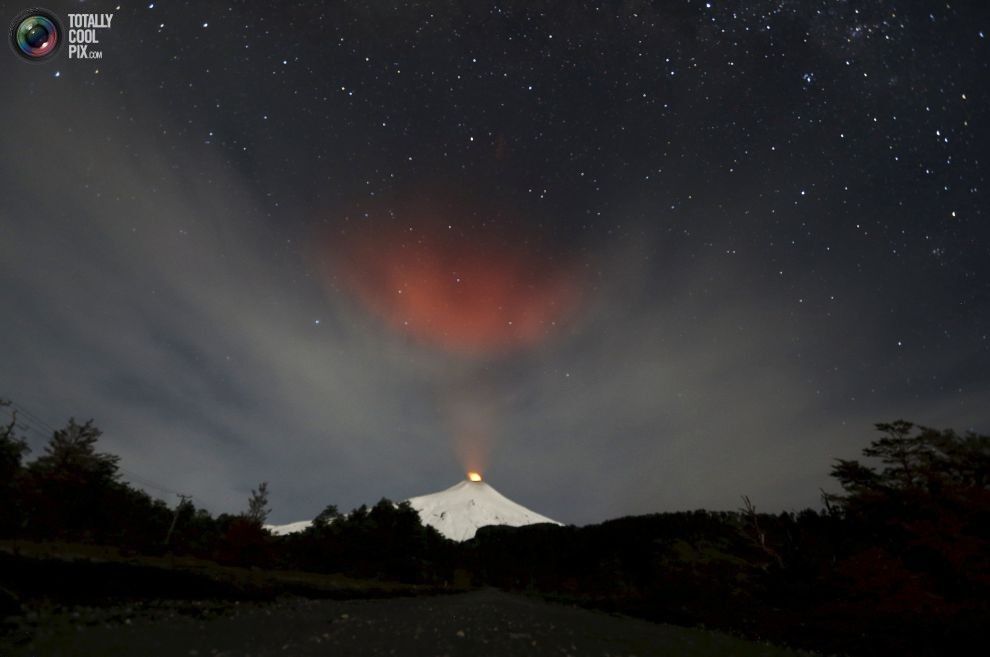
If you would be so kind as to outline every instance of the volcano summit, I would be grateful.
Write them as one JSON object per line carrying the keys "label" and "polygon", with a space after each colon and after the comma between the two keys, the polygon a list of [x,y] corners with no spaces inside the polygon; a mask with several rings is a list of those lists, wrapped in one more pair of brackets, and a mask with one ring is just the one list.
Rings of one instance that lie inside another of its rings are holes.
{"label": "volcano summit", "polygon": [[471,477],[458,483],[447,489],[436,493],[410,498],[409,502],[418,513],[423,524],[432,526],[449,539],[460,541],[472,539],[480,527],[492,525],[520,526],[544,523],[561,524],[508,499],[474,473],[470,473]]}
{"label": "volcano summit", "polygon": [[[535,512],[505,497],[482,479],[480,474],[471,471],[466,479],[440,492],[414,497],[407,500],[418,513],[423,524],[431,526],[447,538],[457,541],[465,541],[473,538],[479,528],[492,525],[517,526],[546,523],[562,524]],[[301,521],[282,525],[267,525],[267,529],[278,535],[282,535],[302,531],[311,525],[311,521]]]}

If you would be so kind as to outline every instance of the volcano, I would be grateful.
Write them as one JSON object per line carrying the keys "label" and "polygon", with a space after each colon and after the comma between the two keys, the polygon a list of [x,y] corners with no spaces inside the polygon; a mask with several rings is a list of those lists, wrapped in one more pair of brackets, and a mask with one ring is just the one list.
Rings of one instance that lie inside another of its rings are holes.
{"label": "volcano", "polygon": [[440,492],[411,498],[407,501],[419,514],[424,525],[432,526],[444,536],[456,541],[464,541],[473,538],[479,528],[491,525],[521,526],[544,523],[561,524],[508,499],[474,473],[470,473],[470,477]]}
{"label": "volcano", "polygon": [[[558,525],[562,524],[535,512],[505,497],[494,488],[482,480],[480,474],[471,471],[466,479],[442,491],[411,498],[407,500],[418,513],[423,524],[431,526],[447,538],[457,541],[465,541],[473,538],[479,528],[492,525],[517,526],[546,523]],[[302,521],[283,525],[267,525],[267,529],[278,535],[282,535],[302,531],[310,525],[311,521]]]}

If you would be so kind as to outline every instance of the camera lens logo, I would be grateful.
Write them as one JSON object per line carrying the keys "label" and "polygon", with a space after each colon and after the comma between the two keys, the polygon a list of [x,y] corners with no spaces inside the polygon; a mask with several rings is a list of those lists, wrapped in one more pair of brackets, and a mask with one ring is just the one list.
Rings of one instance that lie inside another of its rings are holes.
{"label": "camera lens logo", "polygon": [[40,62],[50,58],[59,50],[63,33],[60,23],[53,13],[47,10],[38,8],[33,8],[21,12],[11,24],[10,33],[10,40],[15,52],[26,60],[33,62]]}

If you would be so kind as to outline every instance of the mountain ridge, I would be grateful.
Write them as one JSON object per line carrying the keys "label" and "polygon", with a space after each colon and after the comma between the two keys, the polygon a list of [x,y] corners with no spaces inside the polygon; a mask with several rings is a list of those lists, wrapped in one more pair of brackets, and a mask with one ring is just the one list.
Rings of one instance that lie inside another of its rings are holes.
{"label": "mountain ridge", "polygon": [[[444,490],[429,494],[412,497],[407,500],[419,515],[422,523],[433,527],[445,537],[459,542],[471,539],[481,527],[495,525],[511,526],[515,527],[534,524],[547,523],[561,525],[561,523],[529,509],[507,498],[486,482],[479,480],[465,479]],[[281,525],[265,525],[273,534],[282,535],[303,531],[311,525],[313,521],[298,521]]]}

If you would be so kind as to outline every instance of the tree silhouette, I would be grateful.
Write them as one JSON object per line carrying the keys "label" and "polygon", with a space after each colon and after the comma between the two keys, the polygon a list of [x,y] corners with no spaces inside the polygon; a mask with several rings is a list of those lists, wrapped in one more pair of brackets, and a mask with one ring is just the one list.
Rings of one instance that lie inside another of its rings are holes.
{"label": "tree silhouette", "polygon": [[58,479],[71,479],[80,483],[103,484],[114,482],[119,478],[119,456],[96,452],[96,444],[102,433],[90,420],[83,424],[79,424],[71,417],[68,424],[65,428],[55,431],[45,449],[45,453],[30,465],[32,469]]}
{"label": "tree silhouette", "polygon": [[249,500],[248,510],[246,514],[246,518],[257,525],[264,525],[270,512],[268,505],[268,486],[267,482],[262,482],[259,486],[257,490],[252,490]]}
{"label": "tree silhouette", "polygon": [[848,528],[859,537],[864,564],[861,570],[875,574],[884,570],[892,573],[905,568],[928,581],[924,586],[937,591],[929,599],[939,601],[990,593],[990,502],[990,437],[971,432],[961,435],[951,430],[936,430],[899,420],[875,425],[885,436],[873,441],[863,452],[864,456],[878,461],[880,465],[868,465],[855,460],[838,460],[831,471],[845,490],[845,495],[830,495],[849,523]]}
{"label": "tree silhouette", "polygon": [[97,452],[96,445],[102,433],[90,420],[82,425],[71,418],[65,428],[54,431],[42,455],[28,466],[24,474],[23,491],[26,508],[28,532],[38,536],[100,541],[119,537],[123,529],[120,519],[123,493],[127,486],[119,481],[118,456]]}
{"label": "tree silhouette", "polygon": [[326,527],[342,517],[342,515],[335,504],[329,504],[324,510],[319,513],[313,521],[313,524],[319,527]]}
{"label": "tree silhouette", "polygon": [[[11,483],[16,473],[21,469],[22,459],[25,454],[30,451],[25,441],[16,435],[17,412],[13,410],[11,422],[4,426],[0,426],[0,487],[6,487]],[[10,402],[0,399],[0,408],[9,406]]]}
{"label": "tree silhouette", "polygon": [[864,456],[881,461],[882,469],[856,461],[839,459],[832,469],[832,475],[838,480],[847,494],[829,496],[830,500],[836,502],[848,512],[869,514],[882,509],[887,510],[898,509],[915,513],[937,505],[985,506],[990,485],[990,437],[970,432],[960,435],[951,430],[940,431],[899,420],[892,423],[879,423],[875,427],[886,436],[873,442],[863,452]]}
{"label": "tree silhouette", "polygon": [[[29,450],[25,441],[16,434],[17,415],[15,409],[12,413],[11,421],[6,426],[0,426],[0,535],[9,535],[14,533],[23,520],[23,505],[18,492],[18,480],[22,472],[22,458]],[[0,408],[8,406],[9,402],[0,399]]]}

